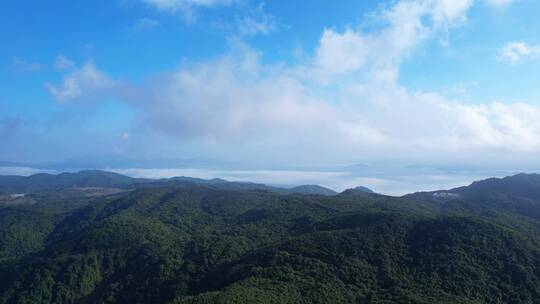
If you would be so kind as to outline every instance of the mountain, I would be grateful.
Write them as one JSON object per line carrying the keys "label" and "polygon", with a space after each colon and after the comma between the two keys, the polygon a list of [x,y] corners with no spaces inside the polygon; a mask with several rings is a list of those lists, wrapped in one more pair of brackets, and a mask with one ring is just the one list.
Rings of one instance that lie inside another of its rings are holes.
{"label": "mountain", "polygon": [[87,170],[74,173],[63,173],[56,175],[44,173],[36,174],[27,177],[15,176],[0,176],[0,191],[16,193],[27,193],[48,190],[58,190],[73,187],[97,187],[120,188],[129,186],[134,184],[147,182],[150,180],[140,179],[136,179],[110,172],[91,170]]}
{"label": "mountain", "polygon": [[[483,200],[494,193],[509,200],[535,200],[534,176],[519,176],[503,179],[482,181],[465,188],[395,197],[352,191],[330,196],[260,191],[264,185],[235,183],[227,189],[220,179],[196,183],[180,178],[150,184],[129,184],[132,190],[90,197],[78,189],[65,189],[29,194],[30,203],[0,205],[0,303],[467,303],[537,303],[540,296],[540,221]],[[111,183],[122,184],[122,178],[107,175]]]}
{"label": "mountain", "polygon": [[374,191],[366,187],[362,186],[358,186],[352,189],[353,190],[361,192],[370,193],[375,193]]}
{"label": "mountain", "polygon": [[357,187],[348,189],[342,192],[341,195],[359,195],[361,196],[367,194],[376,194],[375,192],[368,188],[363,186],[359,186]]}
{"label": "mountain", "polygon": [[111,172],[96,170],[86,170],[73,173],[62,173],[57,175],[42,173],[32,175],[28,177],[18,176],[0,176],[0,193],[31,193],[41,191],[46,191],[57,190],[76,187],[94,187],[131,189],[148,187],[183,186],[194,184],[210,186],[217,189],[241,190],[256,190],[274,192],[283,194],[290,193],[325,195],[336,195],[335,191],[316,185],[308,185],[300,186],[289,189],[270,186],[263,184],[244,182],[230,182],[219,178],[209,179],[204,179],[189,177],[177,177],[157,179],[134,178]]}
{"label": "mountain", "polygon": [[480,212],[493,211],[503,212],[530,218],[540,219],[540,174],[517,174],[517,175],[501,178],[492,178],[480,181],[474,182],[470,185],[465,187],[461,187],[445,191],[439,191],[419,193],[408,195],[406,197],[419,199],[436,203],[444,208],[459,209],[466,209],[470,211]]}
{"label": "mountain", "polygon": [[288,189],[290,193],[307,194],[311,194],[329,196],[335,195],[338,193],[330,189],[317,185],[301,185],[303,186],[299,186],[292,188]]}
{"label": "mountain", "polygon": [[473,182],[470,186],[457,188],[450,191],[451,192],[463,195],[467,195],[486,194],[495,192],[502,193],[506,195],[540,200],[540,174],[522,174],[524,173],[502,178],[492,178],[481,181]]}

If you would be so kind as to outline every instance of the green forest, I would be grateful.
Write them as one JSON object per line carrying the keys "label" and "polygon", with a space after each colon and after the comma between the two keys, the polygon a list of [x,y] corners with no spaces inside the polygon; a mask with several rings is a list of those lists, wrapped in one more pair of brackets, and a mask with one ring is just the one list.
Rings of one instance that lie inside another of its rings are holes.
{"label": "green forest", "polygon": [[[85,172],[59,184],[56,176],[41,177],[39,187],[31,189],[31,182],[19,179],[0,186],[4,193],[0,200],[0,303],[327,303],[540,303],[540,176],[523,174],[501,179],[490,179],[452,190],[391,197],[354,189],[337,194],[327,192],[321,193],[296,193],[259,185],[190,180],[158,181],[120,179],[98,172]],[[31,191],[23,197],[14,198],[9,194],[22,189]],[[108,186],[118,191],[106,191],[108,179],[114,182]]]}

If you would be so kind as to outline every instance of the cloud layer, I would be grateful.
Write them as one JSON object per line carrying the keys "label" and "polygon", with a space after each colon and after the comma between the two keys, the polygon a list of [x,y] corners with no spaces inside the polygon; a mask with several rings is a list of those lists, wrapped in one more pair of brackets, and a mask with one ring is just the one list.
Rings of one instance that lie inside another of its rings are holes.
{"label": "cloud layer", "polygon": [[[402,0],[379,10],[374,17],[381,24],[375,29],[348,28],[342,31],[328,28],[323,31],[317,46],[308,60],[296,64],[262,63],[258,51],[241,41],[232,40],[230,52],[217,59],[191,64],[184,64],[176,69],[149,78],[141,83],[121,85],[90,62],[68,73],[60,84],[46,86],[58,102],[87,101],[118,97],[139,111],[139,124],[181,142],[198,142],[208,149],[220,149],[224,155],[233,154],[255,158],[261,150],[270,158],[279,156],[291,161],[315,160],[332,162],[362,158],[393,158],[442,161],[450,158],[475,159],[489,152],[501,156],[509,152],[527,154],[540,151],[540,108],[524,103],[508,104],[497,102],[472,104],[448,98],[436,92],[410,90],[399,83],[400,66],[423,43],[466,23],[468,10],[475,4],[472,0]],[[188,5],[208,6],[232,4],[231,1],[148,1],[162,9],[173,9]],[[504,58],[514,62],[524,54],[531,55],[533,49],[525,45],[511,45],[503,54]]]}

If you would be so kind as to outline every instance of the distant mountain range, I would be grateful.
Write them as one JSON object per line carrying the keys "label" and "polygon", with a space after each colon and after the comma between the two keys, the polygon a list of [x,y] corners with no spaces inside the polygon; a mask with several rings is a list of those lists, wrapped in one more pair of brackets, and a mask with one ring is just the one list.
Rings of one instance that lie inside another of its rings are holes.
{"label": "distant mountain range", "polygon": [[[263,184],[243,182],[233,182],[220,179],[203,179],[188,177],[178,177],[158,179],[134,178],[111,172],[96,170],[86,170],[74,173],[49,174],[45,173],[35,174],[27,177],[21,176],[0,176],[0,192],[9,193],[30,193],[40,191],[48,191],[76,187],[92,187],[115,188],[129,189],[130,188],[147,188],[165,186],[174,186],[189,185],[193,184],[210,186],[217,189],[238,190],[260,190],[284,194],[291,193],[311,195],[323,195],[327,196],[339,194],[330,189],[317,185],[304,185],[291,188],[274,187]],[[362,191],[371,192],[373,191],[361,186]]]}
{"label": "distant mountain range", "polygon": [[[134,178],[116,173],[98,170],[84,170],[79,172],[54,174],[41,173],[28,176],[0,176],[0,192],[9,193],[31,193],[39,191],[47,191],[78,187],[95,187],[128,189],[160,187],[164,186],[203,185],[218,189],[235,190],[258,190],[284,194],[295,193],[300,194],[331,196],[340,194],[331,189],[317,185],[303,185],[290,188],[278,187],[257,183],[228,181],[223,179],[204,179],[189,177],[177,177],[158,179]],[[454,204],[480,200],[485,204],[490,204],[502,208],[511,209],[517,212],[523,206],[529,205],[533,201],[540,200],[540,174],[519,174],[503,178],[492,178],[475,182],[470,185],[453,189],[409,194],[403,197],[419,199],[441,205]],[[376,193],[363,185],[343,191],[346,194]]]}

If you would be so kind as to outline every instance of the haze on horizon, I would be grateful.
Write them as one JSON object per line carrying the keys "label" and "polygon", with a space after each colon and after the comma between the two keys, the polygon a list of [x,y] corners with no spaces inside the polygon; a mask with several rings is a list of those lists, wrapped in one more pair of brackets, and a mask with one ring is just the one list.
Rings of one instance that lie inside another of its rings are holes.
{"label": "haze on horizon", "polygon": [[[540,88],[540,40],[538,36],[540,2],[529,0],[467,0],[329,1],[183,0],[40,1],[23,0],[0,2],[2,46],[0,50],[0,161],[27,164],[82,163],[100,165],[100,159],[133,159],[131,168],[112,161],[105,167],[134,176],[164,176],[186,174],[206,178],[217,177],[274,184],[318,183],[338,190],[361,184],[385,193],[394,194],[459,186],[480,178],[540,170]],[[137,160],[164,160],[188,160],[170,168],[143,168]],[[14,173],[29,174],[41,170],[2,167],[0,174]]]}

